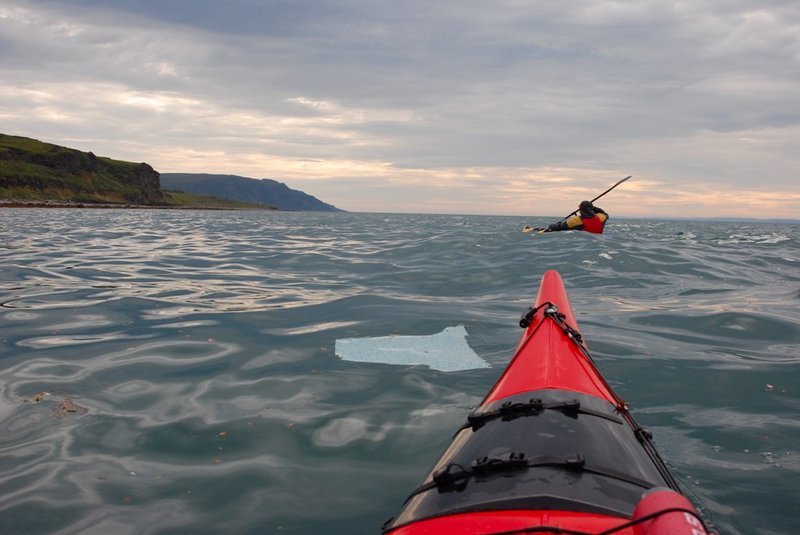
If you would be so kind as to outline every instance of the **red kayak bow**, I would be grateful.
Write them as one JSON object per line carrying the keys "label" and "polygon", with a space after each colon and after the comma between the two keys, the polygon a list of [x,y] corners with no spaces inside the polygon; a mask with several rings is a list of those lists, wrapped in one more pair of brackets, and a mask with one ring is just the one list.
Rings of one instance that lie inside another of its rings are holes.
{"label": "red kayak bow", "polygon": [[509,365],[481,404],[471,413],[447,449],[420,486],[411,493],[400,513],[384,525],[384,533],[393,535],[448,534],[490,534],[505,535],[529,533],[660,535],[706,535],[706,528],[651,443],[651,434],[636,423],[625,405],[598,371],[578,330],[561,277],[555,270],[544,274],[536,302],[519,320],[526,331]]}

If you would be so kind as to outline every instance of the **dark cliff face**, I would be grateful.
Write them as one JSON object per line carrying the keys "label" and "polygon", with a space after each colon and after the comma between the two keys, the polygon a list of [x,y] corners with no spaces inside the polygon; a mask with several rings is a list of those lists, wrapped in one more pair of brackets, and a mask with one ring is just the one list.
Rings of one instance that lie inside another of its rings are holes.
{"label": "dark cliff face", "polygon": [[160,187],[160,174],[147,164],[143,163],[140,166],[140,174],[142,178],[143,185],[147,194],[148,202],[160,202],[163,198],[163,194]]}
{"label": "dark cliff face", "polygon": [[129,178],[132,184],[139,192],[126,196],[130,202],[141,204],[155,204],[163,200],[163,195],[160,188],[160,174],[149,165],[145,163],[140,163],[134,169]]}

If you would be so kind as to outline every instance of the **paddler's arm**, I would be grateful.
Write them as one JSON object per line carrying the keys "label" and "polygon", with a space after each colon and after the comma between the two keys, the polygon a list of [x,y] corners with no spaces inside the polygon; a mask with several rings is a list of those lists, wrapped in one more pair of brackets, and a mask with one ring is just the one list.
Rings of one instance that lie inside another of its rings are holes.
{"label": "paddler's arm", "polygon": [[572,216],[564,220],[560,221],[550,225],[546,231],[550,232],[568,230],[577,230],[582,228],[583,224],[581,219],[577,216]]}

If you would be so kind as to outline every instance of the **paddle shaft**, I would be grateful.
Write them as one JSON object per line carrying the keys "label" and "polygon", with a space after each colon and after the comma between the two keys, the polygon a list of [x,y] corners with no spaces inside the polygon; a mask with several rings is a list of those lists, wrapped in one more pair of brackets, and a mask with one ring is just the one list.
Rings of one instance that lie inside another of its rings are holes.
{"label": "paddle shaft", "polygon": [[[618,186],[632,177],[632,174],[619,181],[599,195],[591,200],[592,203],[603,196],[611,191]],[[578,213],[579,210],[572,211],[573,212],[561,219],[562,221]]]}

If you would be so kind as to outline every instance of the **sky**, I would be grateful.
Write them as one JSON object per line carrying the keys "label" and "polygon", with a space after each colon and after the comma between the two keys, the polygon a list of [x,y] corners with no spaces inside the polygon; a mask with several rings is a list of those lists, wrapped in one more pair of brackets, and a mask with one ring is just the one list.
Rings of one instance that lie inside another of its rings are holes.
{"label": "sky", "polygon": [[0,130],[123,160],[147,162],[160,172],[220,173],[278,180],[348,211],[563,216],[629,174],[634,177],[596,203],[613,216],[800,218],[800,3],[796,0],[441,0],[0,0]]}

